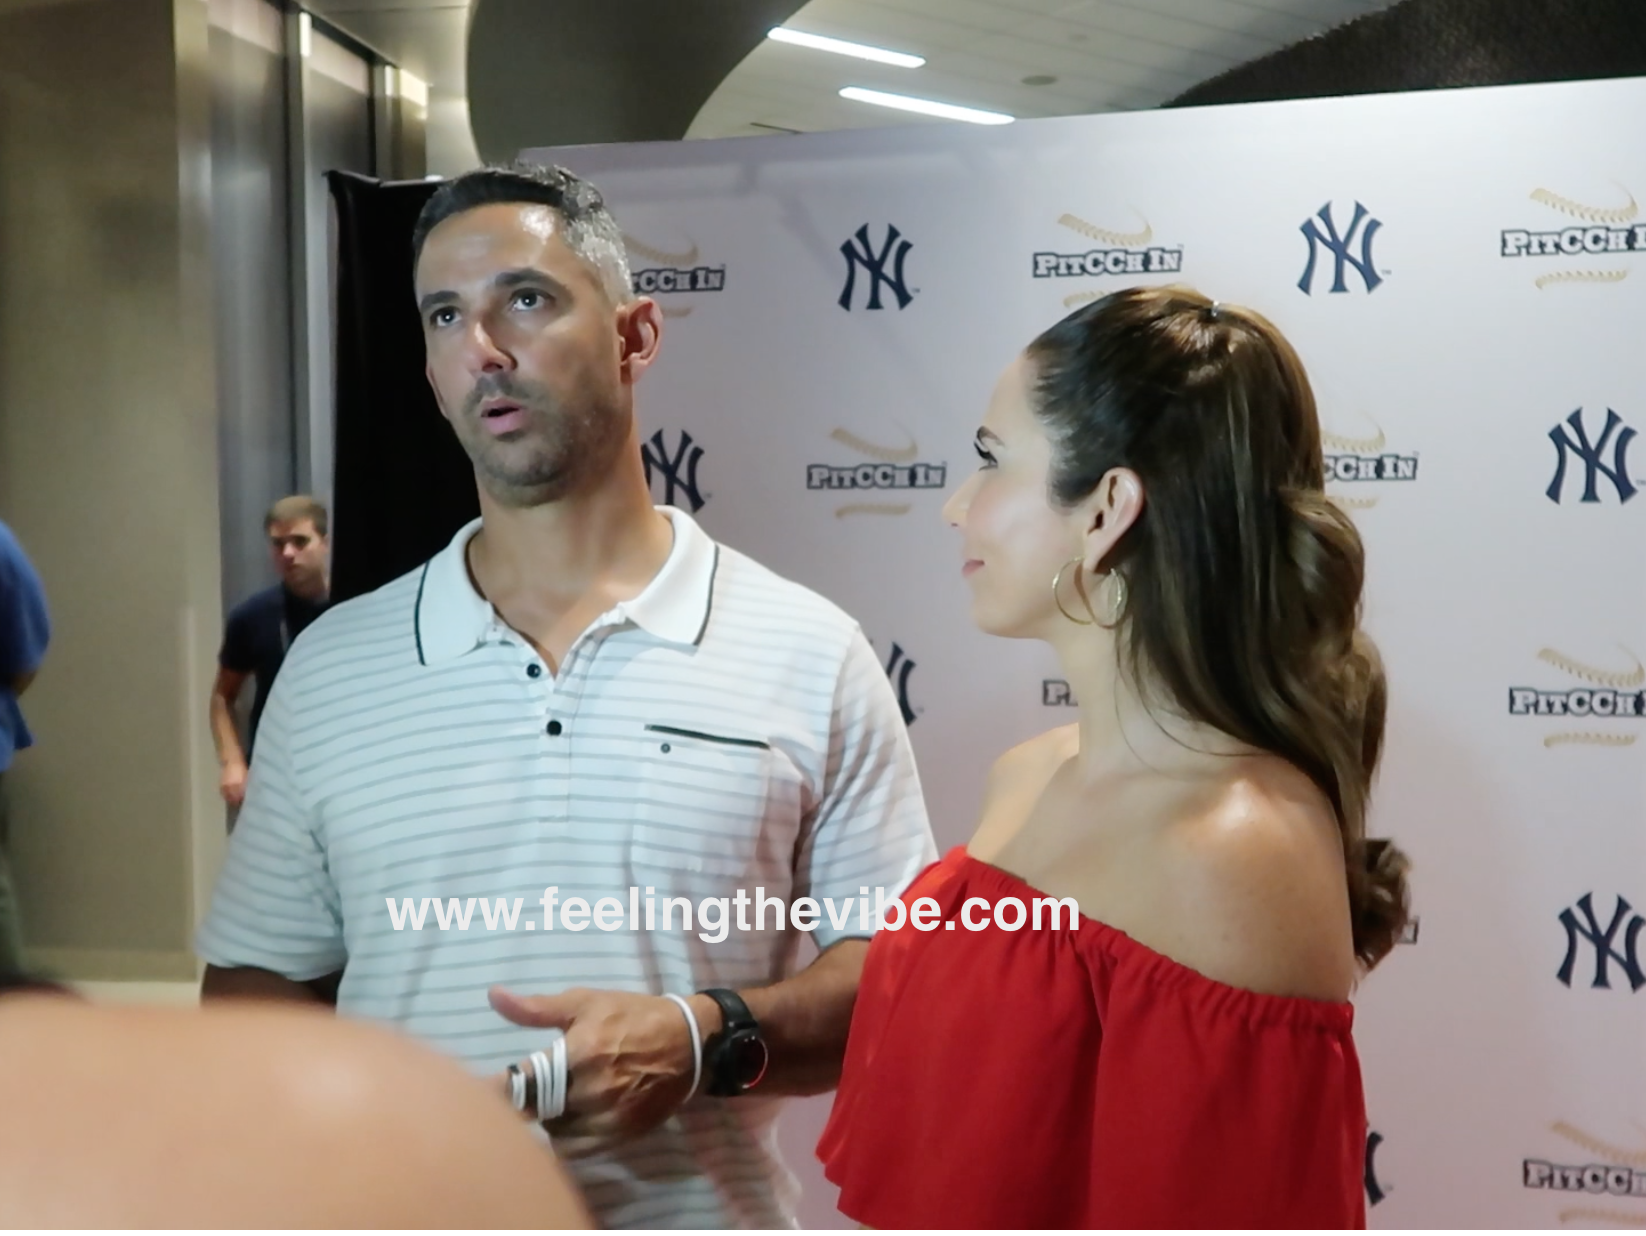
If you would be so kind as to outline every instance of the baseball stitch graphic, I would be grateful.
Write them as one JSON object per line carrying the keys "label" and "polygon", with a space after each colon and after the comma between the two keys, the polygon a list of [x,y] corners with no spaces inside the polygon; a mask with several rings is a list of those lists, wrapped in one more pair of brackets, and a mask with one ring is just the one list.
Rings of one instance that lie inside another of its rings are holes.
{"label": "baseball stitch graphic", "polygon": [[860,514],[895,516],[907,514],[911,508],[908,504],[872,503],[859,503],[845,505],[837,509],[836,514],[837,518]]}
{"label": "baseball stitch graphic", "polygon": [[1358,454],[1379,454],[1386,444],[1386,437],[1380,427],[1366,418],[1377,430],[1375,437],[1363,439],[1351,438],[1322,431],[1322,442],[1326,447],[1347,453]]}
{"label": "baseball stitch graphic", "polygon": [[[1101,228],[1070,213],[1064,213],[1058,220],[1059,224],[1093,240],[1122,247],[1135,247],[1147,245],[1153,238],[1152,227],[1145,218],[1143,231],[1134,233],[1123,233]],[[1071,309],[1101,297],[1105,293],[1096,291],[1069,294],[1063,298],[1064,307]]]}
{"label": "baseball stitch graphic", "polygon": [[[1349,454],[1379,454],[1386,444],[1386,436],[1379,426],[1367,416],[1365,420],[1377,430],[1372,438],[1352,438],[1321,431],[1322,443],[1325,448]],[[1328,499],[1347,511],[1371,509],[1377,505],[1379,499],[1374,496],[1348,496],[1340,494],[1328,494]]]}
{"label": "baseball stitch graphic", "polygon": [[1629,199],[1626,207],[1608,209],[1588,206],[1541,188],[1532,191],[1531,199],[1552,209],[1589,222],[1600,224],[1622,225],[1632,221],[1638,216],[1638,207],[1631,193],[1623,185],[1618,185]]}
{"label": "baseball stitch graphic", "polygon": [[1646,1150],[1631,1152],[1592,1136],[1564,1121],[1558,1121],[1552,1127],[1555,1133],[1597,1157],[1608,1159],[1617,1164],[1646,1171]]}
{"label": "baseball stitch graphic", "polygon": [[1627,648],[1619,648],[1636,665],[1633,671],[1615,672],[1592,667],[1567,656],[1555,650],[1546,648],[1539,651],[1538,659],[1575,677],[1593,684],[1617,690],[1633,690],[1646,684],[1646,668]]}
{"label": "baseball stitch graphic", "polygon": [[1153,237],[1152,227],[1145,218],[1143,231],[1135,233],[1121,233],[1100,228],[1070,213],[1065,213],[1058,220],[1059,224],[1097,241],[1129,248],[1147,245]]}
{"label": "baseball stitch graphic", "polygon": [[[1611,209],[1589,206],[1543,188],[1536,189],[1530,195],[1531,199],[1553,210],[1590,223],[1620,225],[1630,222],[1638,216],[1638,205],[1630,192],[1623,185],[1618,185],[1628,199],[1627,206]],[[1627,278],[1629,272],[1627,268],[1619,270],[1601,271],[1565,271],[1546,273],[1533,281],[1538,290],[1551,286],[1576,283],[1618,283]]]}
{"label": "baseball stitch graphic", "polygon": [[648,260],[672,267],[689,267],[696,265],[699,254],[698,247],[693,243],[685,253],[674,254],[651,247],[625,234],[622,239],[628,249]]}
{"label": "baseball stitch graphic", "polygon": [[1608,271],[1574,271],[1552,272],[1540,276],[1534,281],[1537,288],[1541,290],[1545,287],[1565,283],[1617,283],[1626,279],[1629,273],[1627,269]]}
{"label": "baseball stitch graphic", "polygon": [[[1554,1123],[1553,1129],[1559,1135],[1599,1158],[1606,1159],[1620,1166],[1625,1166],[1639,1170],[1646,1170],[1646,1151],[1630,1152],[1591,1136],[1563,1121]],[[1632,1212],[1595,1207],[1576,1207],[1562,1210],[1559,1215],[1560,1222],[1597,1221],[1625,1227],[1646,1227],[1646,1212]]]}
{"label": "baseball stitch graphic", "polygon": [[888,464],[909,464],[914,462],[918,454],[918,445],[911,437],[909,446],[905,448],[895,448],[882,447],[858,436],[843,428],[837,428],[831,434],[832,439],[862,454]]}
{"label": "baseball stitch graphic", "polygon": [[1563,1224],[1581,1221],[1599,1221],[1622,1227],[1646,1227],[1646,1212],[1633,1214],[1621,1211],[1612,1211],[1601,1208],[1580,1207],[1560,1211],[1560,1220]]}
{"label": "baseball stitch graphic", "polygon": [[[905,448],[888,448],[871,442],[843,428],[837,428],[830,433],[832,439],[853,450],[884,463],[902,465],[914,462],[918,454],[918,443],[909,435],[910,445]],[[844,518],[851,515],[870,515],[897,516],[907,514],[911,508],[909,504],[885,503],[850,503],[836,509],[836,518]]]}
{"label": "baseball stitch graphic", "polygon": [[[1626,648],[1621,649],[1635,664],[1634,671],[1620,672],[1603,670],[1578,661],[1552,649],[1546,648],[1539,651],[1538,659],[1580,680],[1615,690],[1632,690],[1646,684],[1646,667]],[[1589,731],[1552,733],[1543,740],[1546,748],[1568,745],[1588,745],[1618,748],[1631,746],[1638,740],[1635,734],[1611,734]]]}
{"label": "baseball stitch graphic", "polygon": [[[673,254],[651,247],[625,234],[622,238],[627,249],[650,261],[657,262],[667,266],[689,267],[696,264],[699,254],[698,248],[694,243],[685,253]],[[692,307],[664,307],[663,314],[665,318],[681,318],[691,315]]]}

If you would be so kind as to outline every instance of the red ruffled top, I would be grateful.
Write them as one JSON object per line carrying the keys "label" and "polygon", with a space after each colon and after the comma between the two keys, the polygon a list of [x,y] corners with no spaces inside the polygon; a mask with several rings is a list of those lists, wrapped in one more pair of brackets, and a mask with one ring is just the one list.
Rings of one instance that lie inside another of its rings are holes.
{"label": "red ruffled top", "polygon": [[1359,1228],[1365,1225],[1363,1171],[1366,1124],[1351,1005],[1259,994],[1213,981],[1100,923],[1082,917],[1076,930],[1004,930],[992,921],[995,902],[1013,896],[1030,908],[1044,893],[957,847],[917,877],[901,899],[932,898],[957,924],[966,899],[981,896],[991,905],[988,929],[881,930],[871,945],[858,995],[838,1094],[817,1151],[847,1216],[874,1228],[1115,1227],[1228,1228]]}

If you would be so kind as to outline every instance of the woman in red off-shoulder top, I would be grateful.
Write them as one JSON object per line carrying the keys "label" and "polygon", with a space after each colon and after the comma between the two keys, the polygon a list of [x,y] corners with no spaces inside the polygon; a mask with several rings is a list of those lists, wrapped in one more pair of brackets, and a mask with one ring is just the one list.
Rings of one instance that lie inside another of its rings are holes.
{"label": "woman in red off-shoulder top", "polygon": [[1383,736],[1384,680],[1374,647],[1357,629],[1364,555],[1352,522],[1325,498],[1320,430],[1304,368],[1278,330],[1259,316],[1177,288],[1121,291],[1078,310],[1036,339],[1002,376],[977,439],[982,466],[945,507],[961,534],[974,618],[986,632],[1050,643],[1079,702],[1079,720],[1007,752],[990,775],[976,835],[924,872],[903,895],[910,920],[875,936],[860,985],[839,1091],[818,1151],[846,1215],[873,1227],[1362,1227],[1365,1114],[1349,997],[1359,977],[1387,953],[1406,918],[1405,857],[1364,833],[1369,791]]}

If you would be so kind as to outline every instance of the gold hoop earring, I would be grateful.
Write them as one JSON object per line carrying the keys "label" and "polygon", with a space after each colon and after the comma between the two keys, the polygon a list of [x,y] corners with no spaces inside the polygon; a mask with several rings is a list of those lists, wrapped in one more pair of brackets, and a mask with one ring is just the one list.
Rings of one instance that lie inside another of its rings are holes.
{"label": "gold hoop earring", "polygon": [[[1082,620],[1070,613],[1064,605],[1061,599],[1060,592],[1061,580],[1069,565],[1078,565],[1081,560],[1077,558],[1065,563],[1056,574],[1052,582],[1052,591],[1055,604],[1064,617],[1078,625],[1096,625],[1096,617],[1094,613],[1089,619]],[[1091,613],[1089,601],[1086,601],[1088,612]],[[1084,591],[1080,589],[1083,601],[1085,601]],[[1076,580],[1078,589],[1078,568]]]}
{"label": "gold hoop earring", "polygon": [[1127,587],[1124,575],[1116,570],[1111,570],[1105,574],[1112,582],[1113,601],[1111,619],[1107,622],[1097,621],[1094,613],[1093,617],[1097,624],[1107,630],[1113,630],[1119,625],[1124,613],[1127,596]]}

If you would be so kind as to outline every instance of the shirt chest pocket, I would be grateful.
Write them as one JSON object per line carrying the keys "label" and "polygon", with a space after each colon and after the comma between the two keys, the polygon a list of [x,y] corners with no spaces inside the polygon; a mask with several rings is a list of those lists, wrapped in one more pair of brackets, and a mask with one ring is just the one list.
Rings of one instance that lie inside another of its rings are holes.
{"label": "shirt chest pocket", "polygon": [[636,805],[631,856],[638,876],[653,878],[666,886],[702,889],[701,895],[729,895],[746,880],[750,890],[763,883],[769,895],[788,885],[801,816],[800,774],[791,761],[765,738],[723,725],[663,722],[646,724],[636,768]]}

